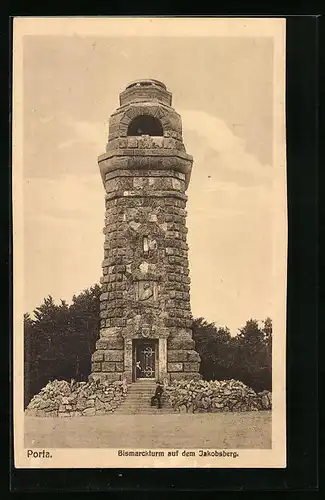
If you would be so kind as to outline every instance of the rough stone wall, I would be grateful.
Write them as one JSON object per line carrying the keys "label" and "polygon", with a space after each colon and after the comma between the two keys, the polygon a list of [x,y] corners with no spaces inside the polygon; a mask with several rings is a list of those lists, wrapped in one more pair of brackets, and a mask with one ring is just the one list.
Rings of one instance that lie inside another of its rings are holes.
{"label": "rough stone wall", "polygon": [[63,380],[55,380],[49,382],[41,391],[32,398],[26,410],[26,416],[47,417],[67,417],[105,415],[114,412],[124,400],[127,393],[127,385],[122,382],[104,382],[100,384],[93,381],[88,383],[84,382],[79,382],[69,383]]}
{"label": "rough stone wall", "polygon": [[233,380],[195,381],[176,381],[166,388],[166,396],[168,401],[175,411],[182,412],[234,412],[268,410],[272,410],[272,393],[265,391],[257,394],[253,389],[247,386],[240,381],[231,379]]}

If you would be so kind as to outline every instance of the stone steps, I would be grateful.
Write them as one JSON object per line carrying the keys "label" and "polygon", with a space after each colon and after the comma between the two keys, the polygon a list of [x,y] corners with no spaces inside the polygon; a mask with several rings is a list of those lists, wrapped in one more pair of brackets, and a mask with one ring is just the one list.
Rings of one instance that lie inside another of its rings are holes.
{"label": "stone steps", "polygon": [[162,408],[152,407],[150,405],[150,401],[155,392],[156,384],[154,381],[137,381],[130,385],[125,399],[120,406],[116,409],[115,414],[168,414],[173,413],[173,410],[169,404],[162,398]]}

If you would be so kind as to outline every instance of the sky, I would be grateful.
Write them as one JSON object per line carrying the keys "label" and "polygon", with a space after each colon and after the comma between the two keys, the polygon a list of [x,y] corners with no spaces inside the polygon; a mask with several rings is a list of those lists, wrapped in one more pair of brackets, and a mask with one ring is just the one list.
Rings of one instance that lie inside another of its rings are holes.
{"label": "sky", "polygon": [[30,312],[43,302],[44,296],[51,295],[57,301],[64,299],[70,302],[73,295],[100,281],[103,259],[105,195],[96,158],[105,151],[108,133],[108,119],[118,106],[119,94],[129,82],[139,78],[153,78],[164,82],[173,96],[173,106],[182,116],[184,142],[188,153],[194,157],[191,181],[188,190],[188,234],[191,286],[191,303],[193,316],[227,326],[233,334],[251,318],[262,320],[272,315],[272,282],[273,124],[273,38],[263,37],[172,37],[160,38],[84,36],[25,36],[23,57],[24,127],[23,159],[24,177],[24,266],[25,310]]}

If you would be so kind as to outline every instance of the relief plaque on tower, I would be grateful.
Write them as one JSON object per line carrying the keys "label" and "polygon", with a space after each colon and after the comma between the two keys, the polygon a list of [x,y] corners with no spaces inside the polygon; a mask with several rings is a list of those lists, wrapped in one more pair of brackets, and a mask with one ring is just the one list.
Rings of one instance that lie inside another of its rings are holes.
{"label": "relief plaque on tower", "polygon": [[158,296],[158,284],[154,281],[149,281],[141,280],[134,283],[135,287],[135,295],[136,301],[147,304],[153,304],[157,302]]}

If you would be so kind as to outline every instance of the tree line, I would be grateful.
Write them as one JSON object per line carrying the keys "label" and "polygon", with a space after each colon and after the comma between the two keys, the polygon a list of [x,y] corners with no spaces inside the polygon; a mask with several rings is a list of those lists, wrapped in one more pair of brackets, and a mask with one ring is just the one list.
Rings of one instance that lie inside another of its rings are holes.
{"label": "tree line", "polygon": [[[57,379],[86,381],[91,371],[91,356],[95,349],[95,344],[99,337],[100,286],[96,284],[78,295],[74,295],[70,306],[63,299],[59,304],[55,304],[51,296],[46,297],[43,303],[33,311],[33,319],[29,313],[24,314],[24,401],[25,408],[33,396],[40,391],[49,380]],[[196,318],[193,323],[193,338],[196,343],[196,349],[201,357],[200,371],[204,379],[210,380],[219,379],[235,379],[240,380],[257,391],[265,389],[272,390],[272,321],[267,317],[261,328],[255,319],[248,320],[235,337],[231,336],[229,329],[208,322],[203,318]]]}
{"label": "tree line", "polygon": [[236,336],[231,336],[229,329],[225,327],[218,327],[213,323],[209,323],[203,318],[198,318],[193,321],[193,338],[196,344],[196,348],[201,357],[200,372],[205,380],[220,380],[233,379],[241,381],[258,392],[265,390],[272,390],[272,320],[268,317],[263,321],[261,327],[256,319],[249,319],[244,326],[240,328]]}

